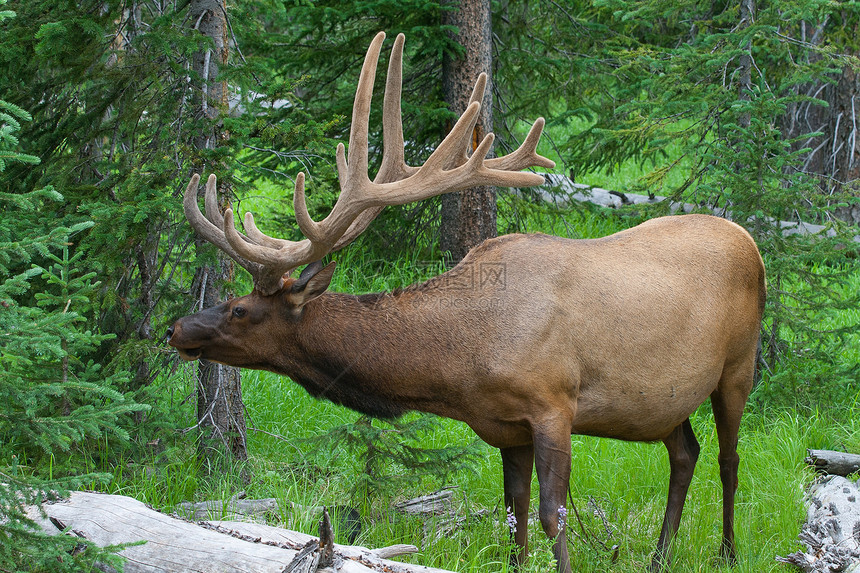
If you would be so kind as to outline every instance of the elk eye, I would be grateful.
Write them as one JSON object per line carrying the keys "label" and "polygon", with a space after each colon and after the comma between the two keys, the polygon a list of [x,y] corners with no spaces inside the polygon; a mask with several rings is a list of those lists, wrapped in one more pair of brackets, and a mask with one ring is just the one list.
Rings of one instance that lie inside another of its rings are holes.
{"label": "elk eye", "polygon": [[247,313],[247,311],[244,307],[240,306],[237,306],[233,308],[232,312],[235,317],[240,318],[244,317]]}

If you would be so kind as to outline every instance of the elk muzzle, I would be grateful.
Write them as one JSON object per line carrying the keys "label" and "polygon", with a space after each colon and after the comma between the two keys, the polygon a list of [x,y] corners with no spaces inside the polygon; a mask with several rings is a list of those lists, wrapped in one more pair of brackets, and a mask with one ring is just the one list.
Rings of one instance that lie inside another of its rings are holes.
{"label": "elk muzzle", "polygon": [[187,361],[193,361],[199,359],[202,354],[202,346],[194,346],[194,342],[183,338],[183,332],[182,323],[184,319],[179,319],[167,330],[166,335],[168,344],[176,349],[181,359]]}

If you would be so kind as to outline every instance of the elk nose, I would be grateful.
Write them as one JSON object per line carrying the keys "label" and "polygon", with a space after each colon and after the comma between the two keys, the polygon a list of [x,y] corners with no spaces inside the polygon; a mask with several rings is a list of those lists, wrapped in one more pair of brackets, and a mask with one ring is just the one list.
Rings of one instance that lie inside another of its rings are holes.
{"label": "elk nose", "polygon": [[170,340],[173,335],[175,330],[174,327],[175,326],[171,326],[167,329],[166,333],[166,337],[168,341]]}

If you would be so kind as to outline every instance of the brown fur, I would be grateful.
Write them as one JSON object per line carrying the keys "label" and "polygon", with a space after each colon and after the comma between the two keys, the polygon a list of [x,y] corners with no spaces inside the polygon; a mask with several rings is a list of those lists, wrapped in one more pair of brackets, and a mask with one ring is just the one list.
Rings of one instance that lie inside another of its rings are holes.
{"label": "brown fur", "polygon": [[[664,441],[670,456],[671,474],[667,511],[652,568],[661,569],[668,560],[668,544],[676,530],[699,448],[687,417],[711,396],[720,444],[720,464],[724,490],[723,555],[734,560],[733,501],[737,480],[737,436],[740,419],[752,382],[765,293],[764,266],[752,238],[739,226],[717,217],[692,215],[660,218],[602,239],[572,240],[542,235],[510,235],[487,241],[472,250],[458,266],[420,286],[392,293],[356,296],[332,293],[310,296],[290,292],[295,279],[288,279],[282,291],[268,297],[254,293],[176,322],[169,342],[189,358],[201,357],[237,366],[265,369],[292,377],[312,394],[376,416],[396,416],[408,410],[421,410],[466,422],[485,442],[502,449],[506,506],[512,508],[519,524],[515,538],[526,555],[525,532],[533,461],[540,481],[540,518],[546,534],[554,537],[559,533],[558,508],[565,505],[570,471],[570,435],[574,433],[641,441]],[[560,571],[569,571],[566,543],[562,539],[555,547]],[[232,314],[236,305],[247,309],[244,317]]]}

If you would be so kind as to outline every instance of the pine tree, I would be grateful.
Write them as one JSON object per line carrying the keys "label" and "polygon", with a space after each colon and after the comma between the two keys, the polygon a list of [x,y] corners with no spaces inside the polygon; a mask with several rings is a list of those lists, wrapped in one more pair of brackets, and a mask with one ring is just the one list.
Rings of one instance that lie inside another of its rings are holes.
{"label": "pine tree", "polygon": [[[228,12],[224,0],[192,0],[189,6],[189,33],[201,35],[208,40],[208,44],[192,56],[193,71],[200,82],[194,92],[198,95],[193,101],[197,114],[211,120],[202,126],[193,139],[200,156],[212,162],[205,167],[216,172],[224,170],[220,161],[211,156],[211,152],[221,146],[219,142],[229,139],[227,132],[216,124],[222,115],[227,113],[230,89],[220,71],[228,62],[227,24]],[[212,468],[216,461],[223,460],[225,455],[241,460],[247,460],[246,430],[241,392],[241,376],[238,368],[200,360],[197,370],[197,424],[201,430],[199,453],[208,467]],[[215,306],[230,296],[223,288],[234,276],[234,262],[221,251],[212,263],[198,268],[193,283],[201,309]],[[220,183],[222,197],[231,195],[222,178]],[[206,242],[200,238],[195,241],[197,249],[206,248]]]}
{"label": "pine tree", "polygon": [[[96,474],[66,475],[69,465],[66,461],[92,440],[110,438],[128,440],[120,419],[143,408],[116,390],[127,382],[122,375],[104,376],[99,365],[84,358],[109,337],[91,332],[82,318],[95,288],[94,273],[79,273],[80,255],[70,256],[69,246],[75,237],[93,225],[85,221],[69,227],[52,225],[50,213],[64,198],[51,187],[25,193],[0,192],[0,209],[5,214],[0,221],[0,517],[0,567],[5,570],[67,571],[92,568],[94,561],[118,564],[118,559],[94,547],[81,546],[73,536],[49,536],[38,531],[25,511],[25,505],[38,506],[42,501],[105,478]],[[39,158],[18,151],[18,131],[31,116],[16,106],[0,100],[0,181],[4,180],[6,168],[14,164],[38,164]],[[0,11],[0,22],[15,15],[10,11]]]}
{"label": "pine tree", "polygon": [[308,439],[309,450],[315,455],[330,456],[332,451],[343,447],[357,464],[355,479],[352,489],[353,501],[359,501],[373,498],[382,492],[390,492],[417,481],[428,480],[432,487],[444,487],[452,475],[461,471],[473,469],[480,452],[480,443],[476,440],[465,446],[453,445],[436,448],[424,448],[418,443],[422,437],[434,431],[440,424],[439,417],[416,413],[407,418],[395,420],[378,420],[362,415],[353,422],[334,427],[325,434]]}
{"label": "pine tree", "polygon": [[[194,249],[191,229],[184,219],[180,196],[194,169],[217,170],[218,179],[232,189],[230,201],[257,193],[256,182],[273,180],[286,189],[289,175],[301,169],[302,154],[292,149],[314,149],[329,124],[303,120],[282,121],[288,110],[269,105],[271,101],[289,99],[295,109],[301,101],[290,92],[291,80],[280,80],[270,57],[277,37],[259,29],[267,20],[248,15],[263,8],[256,2],[238,2],[225,29],[231,48],[227,64],[205,82],[192,62],[194,55],[212,48],[209,37],[188,32],[190,3],[159,3],[91,2],[59,4],[50,0],[11,1],[18,14],[0,37],[0,91],[6,99],[34,115],[19,133],[22,145],[37,152],[42,161],[36,166],[10,165],[8,173],[9,188],[17,193],[51,184],[62,190],[65,201],[53,204],[50,219],[68,228],[87,220],[96,224],[77,235],[69,252],[84,273],[95,271],[102,282],[84,313],[93,331],[116,335],[94,348],[90,358],[103,364],[105,374],[132,372],[126,388],[162,410],[149,384],[171,365],[159,337],[176,317],[192,312],[197,302],[192,284],[196,269],[211,263],[217,255],[215,248]],[[218,114],[199,114],[199,85],[228,84],[235,98],[209,102]],[[142,448],[159,430],[140,414],[134,441]],[[196,145],[197,134],[216,131],[230,135],[211,148]],[[246,288],[247,276],[238,274],[236,289]],[[176,413],[158,411],[158,418],[176,420]],[[254,53],[242,53],[247,39]],[[284,166],[284,157],[299,159]]]}

